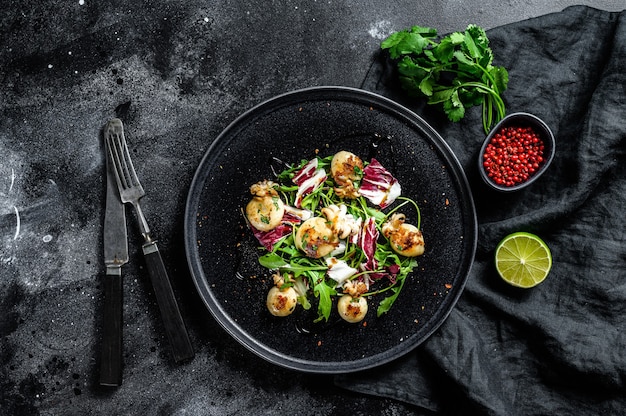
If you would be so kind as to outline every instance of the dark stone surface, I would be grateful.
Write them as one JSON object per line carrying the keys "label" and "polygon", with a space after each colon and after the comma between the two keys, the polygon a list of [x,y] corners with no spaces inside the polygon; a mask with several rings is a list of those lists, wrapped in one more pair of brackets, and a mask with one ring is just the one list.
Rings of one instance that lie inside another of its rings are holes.
{"label": "dark stone surface", "polygon": [[[24,2],[5,0],[0,6],[0,411],[6,415],[64,414],[230,414],[367,415],[423,414],[421,410],[397,402],[354,394],[334,387],[332,377],[301,374],[275,367],[248,352],[222,330],[201,302],[189,277],[183,245],[183,215],[188,188],[195,170],[212,140],[241,112],[277,94],[314,85],[360,86],[382,39],[390,33],[418,23],[444,31],[459,30],[472,22],[488,28],[562,9],[575,2],[509,1],[450,1],[417,3],[413,1],[347,2],[332,0],[300,2],[157,1],[58,1]],[[148,192],[144,209],[160,243],[197,354],[193,362],[174,365],[139,250],[141,241],[129,218],[131,263],[124,267],[124,384],[118,389],[104,389],[97,384],[101,330],[103,264],[101,239],[104,199],[104,156],[100,128],[113,116],[124,118],[136,167]],[[608,10],[622,10],[623,0],[586,2]]]}

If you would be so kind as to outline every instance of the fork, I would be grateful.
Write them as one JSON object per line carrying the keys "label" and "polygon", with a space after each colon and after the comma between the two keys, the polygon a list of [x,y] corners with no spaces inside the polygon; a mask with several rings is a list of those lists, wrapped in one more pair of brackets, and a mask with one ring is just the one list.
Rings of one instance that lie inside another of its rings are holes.
{"label": "fork", "polygon": [[140,199],[146,194],[139,180],[132,162],[124,134],[123,122],[119,119],[115,118],[108,122],[105,131],[105,140],[110,161],[112,165],[122,202],[131,204],[136,212],[140,230],[144,240],[142,247],[148,271],[164,325],[165,331],[172,349],[175,361],[179,362],[194,357],[194,352],[183,320],[166,270],[159,250],[141,208]]}

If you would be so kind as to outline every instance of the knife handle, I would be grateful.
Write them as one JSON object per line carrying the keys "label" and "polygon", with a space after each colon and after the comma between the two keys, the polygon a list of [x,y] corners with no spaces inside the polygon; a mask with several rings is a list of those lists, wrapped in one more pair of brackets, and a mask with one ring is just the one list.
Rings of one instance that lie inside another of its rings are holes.
{"label": "knife handle", "polygon": [[[122,311],[123,307],[122,296],[122,283],[121,268],[117,268],[112,270],[108,270],[104,282],[104,317],[100,377],[100,384],[104,386],[120,386],[122,383]],[[110,272],[118,274],[109,274]]]}
{"label": "knife handle", "polygon": [[175,361],[178,362],[194,357],[194,352],[183,320],[177,303],[160,253],[155,241],[151,241],[143,245],[143,251],[151,281],[164,325],[165,331],[173,351]]}

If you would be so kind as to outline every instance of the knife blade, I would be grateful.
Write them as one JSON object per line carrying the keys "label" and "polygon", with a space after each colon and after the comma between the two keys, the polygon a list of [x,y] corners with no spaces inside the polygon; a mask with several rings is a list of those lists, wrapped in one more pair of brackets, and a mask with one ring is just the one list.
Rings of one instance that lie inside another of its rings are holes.
{"label": "knife blade", "polygon": [[104,282],[104,299],[103,319],[104,317],[101,361],[100,376],[100,384],[106,386],[118,386],[122,384],[122,337],[123,303],[122,266],[128,262],[128,248],[125,207],[121,200],[108,155],[106,159],[106,195],[105,216],[103,226],[104,260],[106,271]]}

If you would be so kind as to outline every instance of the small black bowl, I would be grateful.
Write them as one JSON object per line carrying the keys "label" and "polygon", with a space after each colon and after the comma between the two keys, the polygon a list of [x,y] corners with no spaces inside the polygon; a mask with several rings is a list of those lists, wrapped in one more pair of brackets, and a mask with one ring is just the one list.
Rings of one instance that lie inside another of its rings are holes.
{"label": "small black bowl", "polygon": [[[518,112],[505,116],[490,132],[486,138],[482,146],[478,156],[478,168],[481,177],[486,184],[493,189],[503,192],[510,192],[517,191],[528,186],[540,177],[546,170],[552,161],[555,153],[555,141],[553,133],[547,125],[538,117],[528,113]],[[544,145],[543,156],[543,161],[539,164],[539,168],[529,175],[527,179],[514,185],[509,186],[501,184],[497,184],[487,173],[483,164],[484,158],[484,154],[488,145],[497,133],[507,127],[531,127],[542,141]]]}

